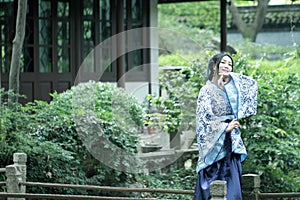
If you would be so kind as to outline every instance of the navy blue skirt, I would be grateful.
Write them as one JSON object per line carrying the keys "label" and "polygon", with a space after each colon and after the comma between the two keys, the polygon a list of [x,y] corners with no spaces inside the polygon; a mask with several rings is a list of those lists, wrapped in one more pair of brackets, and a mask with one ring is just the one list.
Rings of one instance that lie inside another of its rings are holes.
{"label": "navy blue skirt", "polygon": [[211,199],[210,194],[210,184],[215,180],[222,180],[227,182],[227,200],[242,200],[241,180],[242,170],[240,159],[240,154],[231,154],[229,161],[226,157],[207,167],[199,171],[194,195],[194,200],[207,200]]}

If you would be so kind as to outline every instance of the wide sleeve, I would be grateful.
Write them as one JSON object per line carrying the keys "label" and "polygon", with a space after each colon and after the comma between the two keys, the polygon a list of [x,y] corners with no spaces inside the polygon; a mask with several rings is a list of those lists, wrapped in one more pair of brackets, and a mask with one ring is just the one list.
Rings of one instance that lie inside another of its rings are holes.
{"label": "wide sleeve", "polygon": [[232,78],[234,82],[234,84],[237,90],[238,96],[238,105],[237,118],[239,119],[248,117],[254,115],[256,115],[257,111],[257,101],[258,85],[256,81],[250,77],[241,74],[235,73],[229,73]]}
{"label": "wide sleeve", "polygon": [[[196,116],[197,139],[199,151],[199,161],[208,165],[212,164],[218,158],[223,146],[225,138],[225,131],[228,125],[225,121],[230,117],[225,115],[221,115],[220,112],[217,116],[212,107],[219,105],[215,105],[215,101],[221,104],[225,102],[222,96],[216,96],[214,91],[211,88],[204,86],[199,92],[197,103]],[[215,99],[219,97],[221,99]]]}

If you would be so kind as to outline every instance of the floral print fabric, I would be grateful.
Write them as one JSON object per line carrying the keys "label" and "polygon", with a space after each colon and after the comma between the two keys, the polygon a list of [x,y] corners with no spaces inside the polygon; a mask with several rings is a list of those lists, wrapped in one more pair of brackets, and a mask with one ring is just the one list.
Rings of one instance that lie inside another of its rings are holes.
{"label": "floral print fabric", "polygon": [[[226,129],[230,121],[235,118],[241,119],[256,114],[257,100],[257,89],[258,91],[257,83],[249,77],[235,73],[230,73],[231,79],[229,87],[224,86],[225,90],[224,91],[208,80],[204,86],[200,89],[197,102],[196,117],[196,121],[197,125],[196,129],[199,154],[198,164],[196,170],[198,172],[202,169],[225,157],[226,153],[224,146],[224,142],[226,133]],[[241,154],[241,161],[245,160],[247,153],[241,137],[240,129],[236,128],[231,131],[232,147],[232,152]],[[232,107],[231,104],[231,100],[235,101],[236,106]]]}

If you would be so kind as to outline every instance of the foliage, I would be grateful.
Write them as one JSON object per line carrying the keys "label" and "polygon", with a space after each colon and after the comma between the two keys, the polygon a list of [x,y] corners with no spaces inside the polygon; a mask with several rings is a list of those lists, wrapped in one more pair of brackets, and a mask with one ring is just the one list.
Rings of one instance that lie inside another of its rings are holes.
{"label": "foliage", "polygon": [[248,148],[249,157],[244,164],[244,172],[257,173],[261,175],[262,180],[261,189],[266,192],[299,191],[299,181],[297,184],[296,179],[299,179],[300,170],[300,127],[299,122],[300,118],[299,95],[299,70],[296,64],[300,60],[294,57],[280,61],[274,62],[266,61],[262,61],[256,65],[252,65],[246,64],[245,58],[240,57],[240,62],[244,64],[239,66],[238,70],[245,71],[245,73],[250,74],[258,81],[259,86],[258,107],[258,111],[257,115],[243,121],[242,131],[245,143]]}
{"label": "foliage", "polygon": [[190,63],[192,59],[191,57],[183,56],[179,56],[175,54],[164,54],[159,56],[159,65],[162,66],[186,66],[190,65]]}
{"label": "foliage", "polygon": [[[0,163],[5,166],[11,163],[13,153],[18,152],[25,152],[28,156],[27,180],[37,182],[55,182],[77,184],[86,184],[109,185],[119,186],[130,184],[134,178],[131,174],[125,173],[106,166],[93,157],[87,150],[78,134],[78,130],[76,126],[74,112],[75,108],[73,103],[75,95],[79,93],[83,94],[81,101],[82,105],[90,103],[92,98],[94,101],[94,112],[97,117],[97,122],[101,122],[104,127],[102,130],[105,136],[116,146],[129,152],[137,152],[137,146],[138,140],[136,135],[132,131],[136,130],[143,122],[143,110],[135,98],[129,95],[122,89],[109,84],[92,82],[82,83],[60,94],[56,93],[52,94],[53,100],[49,103],[42,101],[36,101],[25,105],[15,104],[13,108],[8,107],[4,97],[7,93],[1,90],[1,98],[3,99],[1,107],[1,128]],[[128,129],[118,122],[122,108],[130,110],[129,114],[122,117],[128,117],[136,124],[135,128]],[[52,192],[63,192],[59,189],[35,188],[28,187],[27,191],[41,192],[45,193]],[[85,193],[84,191],[64,190],[63,193]],[[94,96],[84,96],[87,89],[91,90]],[[125,158],[124,161],[115,161],[118,162],[126,162]],[[108,126],[111,124],[116,124],[113,126]],[[115,101],[118,97],[119,101]]]}
{"label": "foliage", "polygon": [[158,6],[159,14],[166,15],[169,21],[173,21],[185,24],[187,27],[194,28],[211,30],[215,32],[215,33],[219,32],[220,22],[219,17],[220,15],[219,2],[215,1],[209,1],[207,2],[191,2],[166,4],[162,4]]}
{"label": "foliage", "polygon": [[[193,167],[184,165],[187,163],[197,162],[197,154],[186,153],[170,166],[161,173],[153,173],[148,176],[143,175],[139,177],[138,181],[143,183],[144,186],[148,188],[156,188],[170,190],[194,190],[197,177],[195,174],[195,170]],[[171,194],[157,193],[153,194],[147,193],[143,193],[141,197],[147,198],[170,199],[190,200],[192,196],[188,195],[176,194],[178,195]]]}
{"label": "foliage", "polygon": [[194,54],[206,48],[211,45],[211,41],[215,38],[213,38],[214,34],[211,30],[195,28],[188,27],[186,24],[171,20],[169,16],[159,13],[159,41],[160,55],[167,54],[171,53],[183,58],[184,59],[188,59]]}
{"label": "foliage", "polygon": [[[23,109],[24,107],[17,103],[8,105],[7,101],[3,100],[1,107],[1,132],[0,159],[1,159],[0,163],[5,166],[11,164],[13,152],[24,152],[28,154],[27,168],[29,181],[37,181],[44,182],[46,179],[49,183],[55,179],[56,181],[80,183],[84,180],[81,174],[84,171],[78,170],[77,172],[76,167],[80,164],[74,157],[74,153],[64,149],[58,144],[51,141],[40,141],[36,134],[36,130],[32,130],[31,124],[33,124],[32,119]],[[2,90],[1,89],[1,100],[7,93]],[[28,188],[28,191],[36,191],[36,189]],[[78,176],[69,176],[74,173],[78,173]],[[39,126],[38,122],[35,126]],[[74,167],[76,171],[72,170]]]}
{"label": "foliage", "polygon": [[[151,174],[151,178],[150,176],[146,177],[143,179],[144,183],[145,186],[149,188],[156,188],[168,190],[172,189],[173,190],[193,190],[194,188],[194,184],[196,181],[195,176],[192,175],[196,172],[193,171],[195,170],[191,168],[187,170],[181,169],[178,168],[173,171],[171,171],[166,174]],[[192,197],[189,195],[176,194],[178,195],[171,194],[157,193],[152,194],[148,193],[142,194],[144,198],[171,199],[189,200]]]}
{"label": "foliage", "polygon": [[232,46],[236,46],[237,51],[248,56],[252,59],[258,59],[258,60],[262,58],[270,60],[279,60],[283,58],[286,58],[291,57],[296,53],[293,49],[299,49],[299,47],[295,46],[281,46],[270,44],[262,44],[245,41],[243,42],[238,42],[240,43],[235,42],[231,42]]}
{"label": "foliage", "polygon": [[155,95],[148,95],[147,100],[149,101],[151,109],[152,109],[148,115],[147,114],[148,121],[147,119],[147,124],[152,127],[158,129],[160,129],[169,133],[177,133],[178,130],[181,124],[181,111],[182,107],[181,103],[177,101],[173,98],[167,98]]}

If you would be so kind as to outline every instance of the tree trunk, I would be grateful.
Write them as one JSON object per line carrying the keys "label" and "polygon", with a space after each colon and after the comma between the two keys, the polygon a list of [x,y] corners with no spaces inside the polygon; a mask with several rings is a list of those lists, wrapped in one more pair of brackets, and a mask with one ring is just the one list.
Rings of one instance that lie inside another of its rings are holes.
{"label": "tree trunk", "polygon": [[[19,85],[20,67],[20,63],[22,50],[25,34],[26,17],[27,5],[27,0],[18,0],[18,6],[16,24],[16,30],[15,37],[13,41],[12,55],[11,60],[10,72],[9,77],[9,90],[14,92],[15,93],[19,93]],[[9,95],[9,101],[12,102],[17,102],[18,98],[17,97],[13,95],[13,96]]]}
{"label": "tree trunk", "polygon": [[237,7],[234,5],[233,1],[231,1],[231,5],[229,6],[229,10],[232,16],[234,23],[235,24],[242,35],[244,39],[246,39],[252,42],[255,42],[258,33],[261,29],[263,25],[264,21],[267,11],[268,4],[270,0],[259,0],[258,3],[255,16],[253,23],[249,24],[247,24],[243,21],[241,16],[238,11]]}

